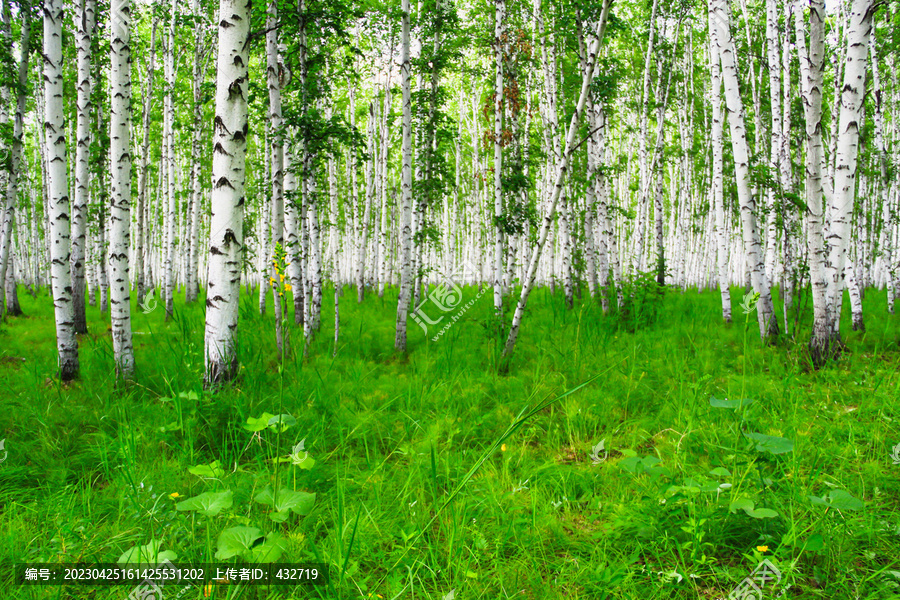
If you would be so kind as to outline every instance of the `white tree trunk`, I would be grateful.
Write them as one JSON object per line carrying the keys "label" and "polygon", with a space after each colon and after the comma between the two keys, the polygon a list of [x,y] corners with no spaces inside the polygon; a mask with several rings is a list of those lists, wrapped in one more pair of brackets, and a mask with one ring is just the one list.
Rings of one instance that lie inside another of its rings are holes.
{"label": "white tree trunk", "polygon": [[[18,196],[18,180],[25,164],[23,153],[23,126],[27,97],[27,87],[31,24],[30,15],[26,9],[21,22],[21,57],[17,66],[19,88],[16,99],[11,148],[10,170],[4,197],[5,209],[3,213],[3,229],[0,233],[0,282],[9,282],[0,292],[0,321],[5,314],[14,315],[21,314],[16,295],[14,254],[12,250],[12,241],[16,226],[16,204]],[[32,250],[36,249],[37,240],[32,240]],[[4,23],[6,32],[9,32],[8,23]],[[20,241],[25,236],[19,236]],[[4,14],[4,21],[8,20]]]}
{"label": "white tree trunk", "polygon": [[823,200],[824,196],[822,167],[824,162],[821,129],[823,84],[824,78],[824,25],[825,9],[823,0],[810,0],[809,46],[807,50],[804,22],[800,2],[795,7],[795,25],[801,76],[801,92],[804,106],[806,126],[806,202],[808,209],[808,248],[813,306],[813,329],[809,346],[814,364],[821,365],[832,353],[831,344],[829,310],[825,264],[824,211]]}
{"label": "white tree trunk", "polygon": [[96,0],[81,0],[75,19],[77,32],[77,90],[76,107],[77,121],[74,176],[75,180],[72,207],[71,238],[71,248],[74,325],[77,334],[87,333],[85,306],[85,275],[84,271],[86,226],[89,177],[89,157],[91,145],[90,114],[92,108],[91,101],[91,42],[96,24]]}
{"label": "white tree trunk", "polygon": [[412,278],[411,273],[412,233],[411,229],[412,197],[412,116],[410,80],[410,13],[409,0],[401,0],[402,19],[401,26],[401,54],[400,59],[402,99],[402,149],[400,225],[400,283],[396,324],[395,351],[406,352],[407,347],[407,320],[410,304]]}
{"label": "white tree trunk", "polygon": [[502,314],[503,280],[504,231],[502,221],[504,212],[502,182],[503,150],[504,72],[503,74],[505,0],[495,0],[494,23],[494,84],[493,155],[494,249],[492,282],[493,286],[494,310],[498,317]]}
{"label": "white tree trunk", "polygon": [[189,222],[187,235],[186,270],[185,282],[187,303],[196,301],[199,289],[198,281],[199,259],[199,232],[200,208],[202,197],[202,183],[201,178],[202,154],[203,105],[202,100],[203,70],[201,63],[204,58],[202,12],[200,0],[192,0],[192,12],[197,20],[194,27],[194,57],[192,75],[193,109],[190,182]]}
{"label": "white tree trunk", "polygon": [[571,153],[575,145],[575,137],[588,94],[595,70],[600,43],[602,39],[612,0],[604,0],[601,15],[596,27],[595,36],[588,52],[588,63],[584,73],[580,94],[568,131],[557,168],[554,190],[550,198],[548,211],[545,215],[537,246],[533,249],[526,275],[503,352],[503,356],[509,358],[513,352],[529,295],[534,285],[538,264],[551,227],[553,223],[557,204],[564,184]]}
{"label": "white tree trunk", "polygon": [[131,53],[130,48],[131,0],[112,0],[110,7],[111,34],[110,57],[110,189],[111,208],[110,213],[109,275],[112,283],[110,300],[113,349],[118,375],[122,377],[130,376],[135,369],[131,325],[129,261],[130,240],[131,166]]}
{"label": "white tree trunk", "polygon": [[139,161],[138,195],[136,208],[137,216],[137,234],[135,242],[135,259],[136,267],[135,282],[138,295],[141,300],[145,297],[146,289],[145,279],[147,270],[145,254],[150,255],[149,238],[145,230],[149,228],[149,220],[145,218],[147,198],[149,158],[150,124],[154,76],[155,72],[155,55],[157,19],[152,19],[148,62],[146,72],[146,83],[143,94],[142,123],[143,136]]}
{"label": "white tree trunk", "polygon": [[63,0],[44,0],[43,28],[44,126],[46,145],[48,188],[48,213],[50,232],[51,282],[56,325],[58,360],[60,377],[64,381],[74,379],[79,374],[78,343],[75,333],[70,262],[70,223],[66,153],[66,135],[64,125],[62,32],[63,12]]}
{"label": "white tree trunk", "polygon": [[878,154],[878,163],[879,171],[876,184],[877,195],[881,206],[881,227],[878,243],[878,247],[880,255],[877,262],[885,272],[885,282],[887,290],[887,307],[889,313],[894,314],[894,296],[892,272],[894,268],[892,237],[890,182],[888,175],[888,156],[885,138],[883,108],[886,102],[885,91],[881,85],[875,35],[870,38],[870,51],[873,79],[873,92],[875,107],[874,115],[875,133],[875,149]]}
{"label": "white tree trunk", "polygon": [[166,320],[171,318],[174,310],[175,270],[176,222],[175,173],[174,104],[175,68],[175,29],[177,10],[177,0],[171,0],[171,15],[167,36],[164,70],[166,86],[164,102],[164,126],[163,135],[166,153],[162,168],[166,170],[166,241],[164,250],[165,254],[165,282],[163,293]]}
{"label": "white tree trunk", "polygon": [[284,71],[280,60],[278,42],[278,15],[277,4],[274,0],[270,0],[267,7],[266,33],[267,81],[269,105],[269,130],[271,134],[269,142],[270,154],[267,158],[271,189],[271,247],[267,248],[268,262],[268,270],[275,284],[266,286],[272,288],[274,304],[276,343],[279,354],[283,349],[283,292],[284,286],[280,280],[282,275],[276,271],[275,265],[278,249],[284,250],[284,133],[282,123],[281,87]]}
{"label": "white tree trunk", "polygon": [[872,28],[872,10],[873,0],[853,0],[850,11],[847,32],[846,60],[844,73],[835,160],[834,189],[831,201],[831,228],[829,232],[829,259],[828,286],[829,298],[834,309],[831,315],[831,331],[833,340],[840,341],[840,324],[839,301],[845,286],[845,269],[849,260],[852,212],[855,196],[855,185],[861,113],[864,95],[869,39]]}
{"label": "white tree trunk", "polygon": [[361,218],[357,225],[357,238],[355,263],[356,271],[357,299],[358,303],[363,302],[365,294],[365,267],[368,244],[368,230],[375,193],[376,185],[375,165],[378,160],[376,133],[376,124],[379,120],[379,106],[377,94],[369,104],[368,134],[369,140],[369,152],[370,158],[366,162],[366,170],[365,179],[366,183],[365,204]]}
{"label": "white tree trunk", "polygon": [[213,185],[211,201],[210,241],[205,339],[206,381],[208,385],[230,380],[237,376],[238,366],[235,344],[238,316],[243,240],[242,234],[246,151],[248,127],[247,88],[248,83],[250,6],[249,0],[220,0],[214,128],[213,133]]}
{"label": "white tree trunk", "polygon": [[[730,289],[730,279],[728,273],[728,244],[726,235],[724,203],[724,173],[723,156],[724,150],[721,87],[721,75],[718,51],[711,34],[709,49],[710,57],[712,124],[711,122],[712,171],[711,191],[715,216],[715,225],[718,281],[720,290],[723,320],[729,324],[732,319]],[[709,14],[709,27],[711,32],[715,26],[712,10]]]}
{"label": "white tree trunk", "polygon": [[763,249],[760,242],[756,216],[756,203],[750,192],[750,154],[745,131],[743,103],[740,94],[734,45],[730,30],[730,17],[726,0],[711,0],[710,5],[714,25],[713,34],[722,68],[726,107],[730,127],[740,210],[745,253],[749,266],[749,272],[753,288],[759,297],[756,307],[761,338],[766,339],[777,335],[779,328],[775,314],[768,279],[765,272]]}

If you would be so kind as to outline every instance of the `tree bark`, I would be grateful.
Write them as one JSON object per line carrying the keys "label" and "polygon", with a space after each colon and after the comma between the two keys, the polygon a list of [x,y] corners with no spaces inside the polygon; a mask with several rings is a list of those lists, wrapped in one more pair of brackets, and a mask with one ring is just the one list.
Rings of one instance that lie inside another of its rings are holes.
{"label": "tree bark", "polygon": [[111,33],[110,60],[110,196],[111,202],[110,221],[109,274],[112,281],[111,296],[111,317],[113,350],[118,377],[129,377],[135,370],[132,341],[130,301],[130,279],[129,274],[131,178],[131,53],[130,48],[131,0],[111,0],[110,11]]}
{"label": "tree bark", "polygon": [[71,380],[79,375],[78,343],[74,328],[73,294],[70,263],[71,257],[70,224],[63,93],[62,40],[63,0],[44,0],[43,33],[45,115],[44,119],[48,180],[48,214],[50,231],[51,283],[56,325],[59,377],[64,381]]}
{"label": "tree bark", "polygon": [[[833,309],[831,315],[831,334],[833,342],[840,342],[840,301],[845,285],[845,269],[849,261],[851,223],[855,194],[861,114],[865,88],[869,40],[872,28],[872,16],[874,0],[852,0],[847,31],[846,59],[841,97],[840,112],[835,160],[834,187],[831,203],[831,226],[828,237],[829,249],[828,292]],[[858,318],[861,324],[861,314]]]}
{"label": "tree bark", "polygon": [[412,205],[412,115],[410,81],[410,11],[409,0],[401,0],[402,19],[401,24],[401,54],[400,59],[402,99],[402,143],[400,241],[400,284],[397,313],[395,343],[395,351],[407,352],[407,320],[410,304],[412,278],[411,273],[412,233],[411,227]]}
{"label": "tree bark", "polygon": [[238,371],[235,337],[237,330],[243,242],[242,234],[245,174],[245,158],[248,130],[247,88],[248,84],[250,0],[219,0],[219,18],[215,112],[213,135],[213,165],[212,214],[210,224],[209,277],[207,290],[205,344],[206,366],[206,385],[213,385],[234,379]]}
{"label": "tree bark", "polygon": [[738,79],[734,43],[730,31],[730,16],[726,0],[711,0],[710,5],[714,25],[713,30],[723,74],[726,110],[728,114],[734,159],[745,253],[749,264],[749,272],[753,289],[759,296],[756,306],[761,338],[766,339],[778,336],[779,326],[775,314],[768,279],[765,272],[764,255],[760,240],[756,216],[756,203],[750,192],[750,157],[744,122],[744,113]]}

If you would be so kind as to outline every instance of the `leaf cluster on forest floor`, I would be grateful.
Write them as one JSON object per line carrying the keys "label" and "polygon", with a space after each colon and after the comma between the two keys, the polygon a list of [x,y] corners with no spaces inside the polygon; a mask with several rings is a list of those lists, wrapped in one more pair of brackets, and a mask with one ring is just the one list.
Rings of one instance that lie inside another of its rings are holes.
{"label": "leaf cluster on forest floor", "polygon": [[[509,373],[500,376],[489,302],[479,302],[435,343],[414,327],[407,358],[392,354],[395,296],[369,297],[361,306],[347,300],[341,308],[342,336],[336,355],[324,331],[303,359],[301,333],[292,328],[283,365],[275,347],[273,317],[260,317],[247,294],[242,302],[239,333],[240,379],[214,394],[202,389],[203,303],[176,306],[175,317],[166,324],[163,311],[134,312],[137,377],[128,387],[116,386],[108,325],[92,306],[88,334],[81,337],[82,379],[62,385],[56,380],[52,306],[46,295],[21,297],[26,316],[9,320],[0,329],[0,423],[8,456],[0,467],[0,562],[114,562],[145,549],[197,563],[259,558],[264,549],[279,553],[281,562],[322,562],[329,566],[329,585],[303,589],[215,586],[179,598],[334,598],[485,599],[526,598],[724,598],[766,558],[783,578],[765,592],[789,598],[900,598],[900,484],[892,454],[900,439],[900,321],[886,312],[883,291],[866,295],[867,332],[847,332],[848,353],[833,367],[811,371],[800,341],[764,347],[755,336],[755,317],[722,325],[718,294],[666,293],[650,325],[636,329],[600,312],[586,297],[569,311],[562,296],[539,290],[530,301],[528,323]],[[130,587],[5,587],[2,597],[125,599]],[[524,407],[547,406],[502,439]],[[444,509],[440,509],[486,452],[486,459]],[[554,402],[548,402],[592,378],[591,384]]]}

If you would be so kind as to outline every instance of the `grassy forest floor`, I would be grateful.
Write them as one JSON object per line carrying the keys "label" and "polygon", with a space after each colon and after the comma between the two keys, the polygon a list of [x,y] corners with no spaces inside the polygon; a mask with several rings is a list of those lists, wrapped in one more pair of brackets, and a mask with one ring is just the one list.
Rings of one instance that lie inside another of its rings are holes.
{"label": "grassy forest floor", "polygon": [[[740,312],[741,289],[734,288],[735,324],[721,324],[719,294],[670,291],[631,333],[635,318],[603,317],[586,296],[566,311],[562,295],[539,289],[533,296],[510,372],[499,375],[489,292],[434,342],[411,321],[409,357],[392,354],[397,296],[370,294],[361,306],[349,287],[341,303],[341,338],[334,355],[332,295],[326,290],[321,332],[305,359],[293,350],[282,359],[275,350],[272,308],[260,318],[254,295],[245,294],[240,311],[240,381],[214,394],[202,389],[203,304],[177,303],[174,318],[165,324],[162,306],[147,315],[134,306],[136,382],[116,387],[108,326],[96,307],[88,307],[90,334],[80,337],[81,379],[62,385],[53,377],[56,365],[52,304],[44,289],[36,299],[20,290],[24,315],[0,325],[0,427],[8,454],[0,466],[0,562],[114,562],[131,549],[149,544],[188,563],[229,562],[213,556],[281,554],[279,561],[327,563],[329,583],[314,587],[270,588],[222,584],[207,589],[166,587],[164,598],[572,599],[725,598],[768,559],[781,579],[763,580],[765,598],[900,599],[900,385],[900,317],[887,315],[884,291],[870,290],[865,299],[867,332],[844,332],[848,351],[836,365],[813,372],[803,351],[812,310],[804,307],[798,340],[762,347],[754,315]],[[9,568],[3,574],[2,598],[127,599],[134,586],[13,587]],[[545,406],[510,433],[511,422],[543,402]],[[281,431],[267,419],[288,413]],[[290,347],[299,348],[300,332],[292,327]],[[282,502],[271,499],[276,476]]]}

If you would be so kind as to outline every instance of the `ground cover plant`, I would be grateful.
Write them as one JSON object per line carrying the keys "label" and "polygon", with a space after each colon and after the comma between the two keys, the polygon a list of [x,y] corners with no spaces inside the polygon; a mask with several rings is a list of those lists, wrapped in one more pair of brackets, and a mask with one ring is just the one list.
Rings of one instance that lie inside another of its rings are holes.
{"label": "ground cover plant", "polygon": [[[389,351],[394,328],[390,294],[343,308],[339,346],[323,336],[313,342],[306,357],[295,339],[280,354],[270,334],[273,322],[248,301],[242,305],[238,349],[242,369],[234,383],[213,393],[202,385],[203,306],[178,304],[168,323],[162,310],[134,312],[136,372],[132,383],[116,382],[108,323],[95,308],[88,311],[90,334],[81,337],[82,377],[65,383],[56,378],[52,307],[45,290],[21,296],[24,316],[8,319],[0,330],[0,422],[6,440],[0,471],[0,553],[3,562],[110,562],[136,559],[139,551],[193,563],[251,561],[313,562],[328,565],[326,586],[266,589],[223,583],[203,588],[163,588],[170,598],[312,598],[725,598],[766,559],[779,571],[766,590],[790,598],[900,598],[898,482],[900,324],[885,312],[883,292],[867,293],[867,331],[846,333],[843,358],[825,369],[812,369],[805,343],[762,344],[755,332],[752,296],[733,288],[735,322],[721,325],[717,294],[669,291],[660,298],[655,318],[635,330],[615,312],[605,317],[587,296],[567,311],[563,294],[538,289],[516,361],[504,375],[491,329],[492,305],[480,300],[436,342],[412,330],[406,357]],[[6,578],[3,598],[127,598],[131,587],[12,587]]]}

